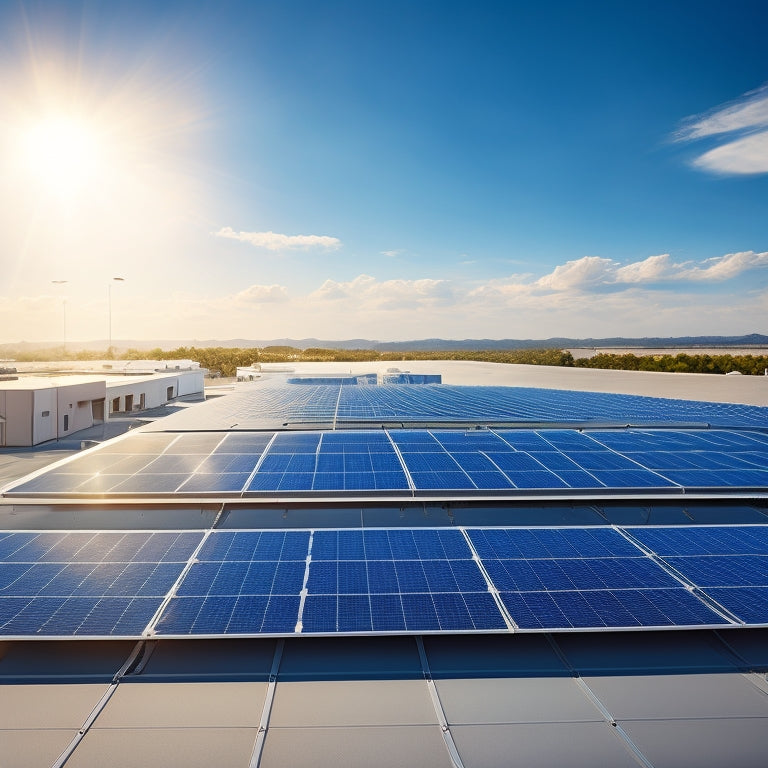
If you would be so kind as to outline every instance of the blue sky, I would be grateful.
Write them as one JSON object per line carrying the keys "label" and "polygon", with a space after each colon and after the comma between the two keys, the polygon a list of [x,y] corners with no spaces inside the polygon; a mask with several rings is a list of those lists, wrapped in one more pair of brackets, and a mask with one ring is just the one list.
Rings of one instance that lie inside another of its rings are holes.
{"label": "blue sky", "polygon": [[110,291],[113,339],[354,338],[401,340],[428,337],[523,338],[768,333],[768,60],[764,55],[768,8],[764,2],[483,2],[113,2],[0,2],[0,341],[62,340],[107,338]]}

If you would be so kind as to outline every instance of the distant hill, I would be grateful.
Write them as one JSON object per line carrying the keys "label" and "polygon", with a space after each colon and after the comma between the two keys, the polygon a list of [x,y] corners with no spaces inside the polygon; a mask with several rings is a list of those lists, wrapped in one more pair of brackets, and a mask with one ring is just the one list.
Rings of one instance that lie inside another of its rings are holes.
{"label": "distant hill", "polygon": [[[584,338],[556,337],[545,339],[472,339],[455,340],[438,338],[391,342],[362,339],[326,340],[312,338],[298,339],[283,338],[266,340],[240,339],[217,340],[213,339],[159,340],[114,340],[113,345],[119,353],[128,349],[147,350],[159,348],[166,351],[187,347],[261,348],[271,346],[289,346],[301,349],[313,348],[330,349],[369,349],[384,352],[405,351],[488,350],[512,350],[546,348],[568,349],[577,348],[655,348],[664,349],[680,347],[691,348],[731,347],[736,348],[768,348],[768,336],[755,333],[737,336],[629,337]],[[12,358],[15,354],[62,347],[60,342],[21,342],[13,344],[0,344],[0,358]],[[67,342],[68,352],[107,350],[107,340],[95,340],[88,342]]]}

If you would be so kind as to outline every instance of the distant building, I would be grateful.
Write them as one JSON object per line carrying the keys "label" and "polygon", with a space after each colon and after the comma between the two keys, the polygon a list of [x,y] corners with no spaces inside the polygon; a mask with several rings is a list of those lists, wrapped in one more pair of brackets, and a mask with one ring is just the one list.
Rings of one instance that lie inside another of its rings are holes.
{"label": "distant building", "polygon": [[106,382],[92,377],[73,377],[60,378],[28,377],[0,383],[0,446],[30,446],[67,436],[105,421]]}
{"label": "distant building", "polygon": [[14,380],[0,381],[0,447],[29,446],[67,437],[79,431],[104,422],[111,414],[130,414],[161,406],[180,397],[203,394],[205,370],[191,361],[179,361],[179,367],[152,368],[158,361],[128,361],[136,364],[135,373],[128,374],[124,366],[116,376],[95,373],[49,376],[22,376]]}

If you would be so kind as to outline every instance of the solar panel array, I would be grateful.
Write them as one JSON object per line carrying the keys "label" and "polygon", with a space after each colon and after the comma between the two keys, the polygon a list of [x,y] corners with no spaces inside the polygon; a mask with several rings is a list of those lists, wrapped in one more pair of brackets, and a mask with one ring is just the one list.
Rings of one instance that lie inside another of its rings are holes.
{"label": "solar panel array", "polygon": [[0,637],[149,637],[293,635],[301,634],[549,631],[768,625],[768,531],[765,526],[704,526],[700,527],[466,528],[299,530],[217,530],[206,532],[0,532]]}
{"label": "solar panel array", "polygon": [[461,386],[438,384],[406,384],[370,386],[315,384],[289,384],[274,382],[262,382],[205,404],[204,409],[192,408],[168,416],[148,428],[155,430],[208,430],[273,428],[281,425],[322,424],[463,422],[526,424],[556,423],[569,424],[610,423],[624,425],[664,424],[673,425],[705,424],[722,427],[768,428],[768,408],[737,404],[682,400],[617,394],[500,386]]}
{"label": "solar panel array", "polygon": [[660,493],[678,493],[682,489],[768,489],[768,435],[762,432],[706,429],[694,430],[442,429],[371,429],[327,431],[172,433],[135,433],[90,451],[6,490],[6,495],[206,495],[225,496],[316,495],[382,495],[393,496],[477,494],[485,493],[518,495],[533,492],[628,492],[651,489]]}
{"label": "solar panel array", "polygon": [[0,533],[0,634],[7,636],[140,636],[174,585],[203,536],[201,532],[6,532]]}

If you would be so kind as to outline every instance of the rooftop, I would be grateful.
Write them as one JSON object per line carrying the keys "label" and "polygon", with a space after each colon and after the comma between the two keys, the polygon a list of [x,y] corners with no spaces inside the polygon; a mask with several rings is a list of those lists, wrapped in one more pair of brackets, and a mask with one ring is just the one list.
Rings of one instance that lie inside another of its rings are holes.
{"label": "rooftop", "polygon": [[[501,388],[502,367],[442,364],[438,367],[409,364],[414,373],[442,373],[445,385],[292,385],[272,375],[66,459],[0,489],[0,678],[3,752],[10,765],[134,765],[159,760],[168,765],[439,765],[459,767],[504,765],[762,765],[768,742],[768,570],[767,423],[757,387],[718,404],[722,383],[704,380],[682,400],[669,397],[659,373],[650,401],[624,389],[618,378],[600,377],[599,388],[564,390],[560,369],[506,372],[516,389]],[[484,388],[466,386],[473,369]]]}

